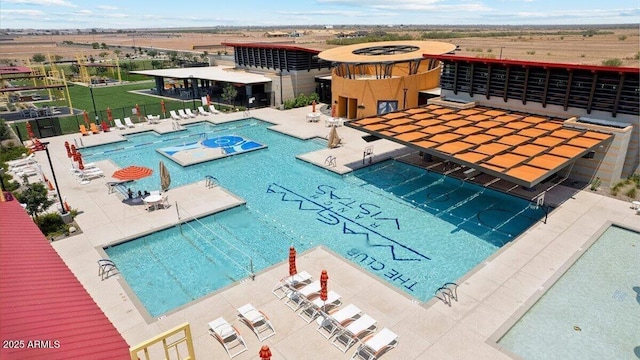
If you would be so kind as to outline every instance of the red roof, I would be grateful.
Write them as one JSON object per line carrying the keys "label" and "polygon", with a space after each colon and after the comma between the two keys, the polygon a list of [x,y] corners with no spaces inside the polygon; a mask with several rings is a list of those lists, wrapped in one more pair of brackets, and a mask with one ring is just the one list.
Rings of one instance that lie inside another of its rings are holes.
{"label": "red roof", "polygon": [[0,75],[17,74],[27,74],[32,72],[31,68],[23,66],[0,66]]}
{"label": "red roof", "polygon": [[440,55],[424,54],[423,57],[444,61],[447,60],[457,62],[480,63],[491,64],[512,65],[549,68],[557,68],[569,70],[585,70],[597,72],[608,72],[637,74],[640,73],[640,68],[625,67],[609,66],[589,65],[562,63],[538,62],[518,60],[498,59],[469,57],[453,55]]}
{"label": "red roof", "polygon": [[91,297],[17,201],[0,202],[0,337],[3,343],[0,352],[0,359],[130,359],[129,346]]}
{"label": "red roof", "polygon": [[312,49],[290,44],[278,43],[257,42],[249,43],[224,42],[220,44],[222,45],[236,47],[264,48],[265,49],[276,49],[296,51],[306,52],[314,54],[318,54],[321,52],[318,50]]}

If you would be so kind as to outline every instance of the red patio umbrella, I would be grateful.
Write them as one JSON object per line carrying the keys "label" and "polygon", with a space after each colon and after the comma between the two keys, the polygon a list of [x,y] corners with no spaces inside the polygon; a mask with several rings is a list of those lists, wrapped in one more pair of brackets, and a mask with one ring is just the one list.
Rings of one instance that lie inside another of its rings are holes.
{"label": "red patio umbrella", "polygon": [[321,288],[320,293],[320,297],[323,302],[326,302],[328,295],[327,285],[328,279],[328,275],[326,270],[322,270],[320,281]]}
{"label": "red patio umbrella", "polygon": [[31,139],[35,138],[35,134],[33,132],[31,124],[28,121],[26,124],[26,128],[28,135],[29,139]]}
{"label": "red patio umbrella", "polygon": [[73,159],[75,160],[75,155],[77,152],[76,148],[74,144],[71,144],[70,147],[71,151],[71,155],[74,157]]}
{"label": "red patio umbrella", "polygon": [[112,176],[113,177],[123,181],[130,180],[138,180],[151,175],[153,172],[153,170],[149,168],[140,166],[131,166],[115,171]]}
{"label": "red patio umbrella", "polygon": [[336,116],[337,109],[337,105],[335,103],[332,107],[331,112],[331,116],[335,118]]}
{"label": "red patio umbrella", "polygon": [[166,108],[164,100],[161,100],[160,104],[161,106],[161,111],[163,115],[163,117],[166,117]]}
{"label": "red patio umbrella", "polygon": [[84,122],[85,122],[87,128],[91,127],[90,126],[89,121],[88,114],[85,109],[85,111],[83,111]]}
{"label": "red patio umbrella", "polygon": [[260,350],[259,353],[260,359],[263,360],[270,360],[272,355],[272,354],[268,345],[263,345]]}
{"label": "red patio umbrella", "polygon": [[108,120],[110,125],[113,123],[113,118],[111,109],[108,106],[106,110]]}
{"label": "red patio umbrella", "polygon": [[210,106],[211,104],[211,97],[209,94],[206,96],[207,102],[207,106]]}
{"label": "red patio umbrella", "polygon": [[292,245],[289,250],[289,273],[292,277],[297,274],[296,263],[296,251],[295,249]]}
{"label": "red patio umbrella", "polygon": [[82,159],[81,154],[78,150],[76,153],[76,159],[78,163],[78,167],[80,170],[84,170],[84,167]]}
{"label": "red patio umbrella", "polygon": [[136,111],[136,112],[139,122],[141,119],[141,112],[140,108],[138,104],[135,105]]}
{"label": "red patio umbrella", "polygon": [[312,112],[315,113],[316,111],[316,102],[314,99],[312,102]]}
{"label": "red patio umbrella", "polygon": [[67,154],[68,158],[71,158],[72,156],[72,155],[69,142],[67,141],[66,140],[64,144]]}

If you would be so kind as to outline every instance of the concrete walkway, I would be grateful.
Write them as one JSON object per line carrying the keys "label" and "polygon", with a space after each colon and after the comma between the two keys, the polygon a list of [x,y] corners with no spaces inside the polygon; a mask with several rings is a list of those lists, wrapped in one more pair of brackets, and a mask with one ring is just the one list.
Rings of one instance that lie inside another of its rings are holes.
{"label": "concrete walkway", "polygon": [[[513,356],[494,343],[508,328],[573,261],[585,250],[590,241],[612,222],[634,229],[640,229],[640,219],[627,203],[591,193],[558,186],[548,196],[561,205],[549,216],[547,224],[537,224],[457,281],[459,301],[449,307],[436,298],[421,304],[324,247],[315,248],[298,256],[298,271],[306,270],[317,279],[322,269],[328,269],[332,289],[342,295],[343,304],[353,303],[377,320],[378,330],[387,327],[399,335],[399,345],[381,359],[509,359]],[[107,176],[117,169],[109,160],[96,164],[108,175],[83,186],[68,170],[71,164],[64,151],[63,141],[78,142],[78,134],[49,139],[52,160],[61,192],[71,206],[80,210],[76,220],[84,233],[51,243],[56,250],[130,345],[135,345],[184,322],[190,322],[198,359],[226,359],[227,355],[220,344],[208,334],[207,323],[221,315],[237,326],[250,349],[234,359],[256,359],[261,344],[245,325],[236,320],[235,309],[249,302],[269,316],[278,333],[264,342],[270,346],[274,359],[348,359],[355,352],[355,346],[344,355],[316,332],[314,323],[307,324],[271,293],[274,284],[288,273],[287,264],[280,263],[258,274],[254,281],[246,280],[199,299],[157,319],[146,316],[124,282],[117,275],[101,282],[95,262],[103,256],[102,247],[174,225],[178,220],[175,202],[190,215],[198,217],[242,204],[243,200],[219,187],[207,188],[204,181],[170,190],[170,208],[148,212],[141,206],[126,206],[117,195],[108,193],[106,183],[114,180]],[[402,146],[383,140],[367,143],[361,137],[366,134],[340,126],[338,131],[344,145],[336,149],[324,149],[298,157],[342,174],[362,165],[363,150],[369,145],[374,144],[374,162],[407,152]],[[285,111],[266,109],[253,111],[250,115],[275,124],[273,130],[301,138],[326,137],[330,130],[322,120],[316,123],[305,122],[309,107]],[[175,124],[165,119],[158,124],[137,126],[131,129],[93,135],[83,138],[84,146],[123,140],[121,134],[153,129],[162,132],[174,131]],[[208,116],[207,120],[219,123],[246,117],[241,113]],[[335,156],[337,165],[324,164],[327,156]],[[43,151],[36,154],[41,164],[48,164]]]}

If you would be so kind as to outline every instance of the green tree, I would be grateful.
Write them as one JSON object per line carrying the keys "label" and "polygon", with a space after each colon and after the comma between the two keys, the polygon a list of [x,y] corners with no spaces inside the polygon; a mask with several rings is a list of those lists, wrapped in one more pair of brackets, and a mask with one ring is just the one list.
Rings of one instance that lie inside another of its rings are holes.
{"label": "green tree", "polygon": [[32,61],[37,63],[41,63],[45,61],[46,57],[42,54],[41,53],[37,53],[32,56]]}
{"label": "green tree", "polygon": [[115,49],[114,52],[116,55],[117,56],[119,57],[122,51],[119,49]]}
{"label": "green tree", "polygon": [[63,56],[56,54],[53,55],[53,60],[55,61],[59,61],[63,59]]}
{"label": "green tree", "polygon": [[43,183],[35,183],[26,185],[26,189],[18,193],[17,197],[20,203],[26,204],[25,210],[31,215],[34,220],[36,220],[39,214],[43,212],[55,203],[53,200],[49,199],[47,195],[48,191]]}
{"label": "green tree", "polygon": [[153,69],[157,69],[162,68],[162,62],[157,60],[152,60],[151,63],[151,65]]}
{"label": "green tree", "polygon": [[93,49],[98,49],[100,48],[100,44],[98,42],[94,42],[91,44]]}
{"label": "green tree", "polygon": [[155,50],[152,49],[147,51],[147,55],[153,58],[154,56],[155,58],[158,54],[159,53]]}
{"label": "green tree", "polygon": [[178,58],[178,53],[175,51],[169,51],[167,54],[171,62],[176,62]]}
{"label": "green tree", "polygon": [[101,49],[108,49],[108,48],[107,44],[103,42],[102,44],[101,42]]}
{"label": "green tree", "polygon": [[231,84],[227,83],[223,89],[223,92],[221,96],[223,100],[224,100],[231,105],[231,102],[236,98],[237,94],[237,89]]}

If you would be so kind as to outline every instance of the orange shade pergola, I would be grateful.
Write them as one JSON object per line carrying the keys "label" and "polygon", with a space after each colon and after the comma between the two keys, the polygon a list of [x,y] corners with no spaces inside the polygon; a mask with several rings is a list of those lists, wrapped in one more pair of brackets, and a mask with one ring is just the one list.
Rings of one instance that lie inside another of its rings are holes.
{"label": "orange shade pergola", "polygon": [[398,142],[444,160],[448,160],[526,187],[532,187],[612,138],[612,134],[593,130],[581,129],[570,125],[565,127],[564,122],[568,120],[555,117],[476,105],[462,109],[452,105],[434,102],[425,106],[349,121],[345,125],[393,141]]}

